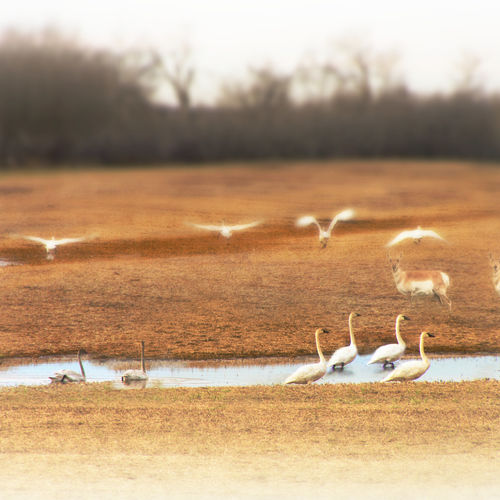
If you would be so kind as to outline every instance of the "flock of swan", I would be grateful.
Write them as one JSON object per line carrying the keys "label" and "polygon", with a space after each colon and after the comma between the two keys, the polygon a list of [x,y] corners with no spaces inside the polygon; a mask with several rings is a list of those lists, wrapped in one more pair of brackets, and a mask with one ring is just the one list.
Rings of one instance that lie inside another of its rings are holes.
{"label": "flock of swan", "polygon": [[[58,383],[62,384],[71,383],[77,383],[86,382],[86,375],[81,358],[82,351],[78,350],[77,357],[80,368],[80,373],[73,370],[65,369],[57,371],[51,376],[48,377],[52,383]],[[145,384],[149,378],[145,368],[144,347],[144,341],[140,341],[141,349],[141,369],[129,369],[124,372],[121,377],[121,381],[126,385],[133,385],[142,383]]]}
{"label": "flock of swan", "polygon": [[[406,345],[400,334],[400,322],[410,318],[400,313],[396,319],[395,329],[397,343],[380,346],[373,354],[368,364],[381,363],[384,369],[389,365],[393,370],[381,382],[413,380],[424,374],[430,364],[424,350],[424,338],[434,336],[428,332],[422,332],[420,338],[420,359],[406,362],[396,367],[394,363],[400,359],[405,351]],[[352,326],[352,320],[360,314],[351,311],[348,322],[350,338],[350,344],[335,351],[327,362],[320,347],[319,336],[330,332],[323,328],[316,329],[315,338],[319,362],[302,366],[284,380],[284,384],[307,384],[320,379],[330,370],[342,369],[356,358],[358,352]],[[445,294],[450,280],[445,273],[438,271],[402,271],[399,265],[400,259],[390,260],[394,279],[398,290],[412,299],[416,295],[436,295],[442,303],[446,303],[451,307],[451,302]],[[311,215],[301,216],[296,222],[297,227],[304,227],[315,224],[319,232],[319,242],[322,249],[326,247],[337,222],[351,220],[355,215],[354,209],[346,209],[336,214],[331,220],[327,228],[323,228],[315,217]],[[386,245],[391,247],[409,238],[418,244],[425,237],[446,241],[436,231],[422,229],[419,225],[416,230],[404,230]],[[57,246],[85,241],[86,237],[54,239],[46,239],[35,236],[22,236],[27,240],[41,244],[45,247],[48,260],[54,260]],[[214,232],[225,238],[230,238],[234,232],[248,229],[258,226],[262,222],[257,221],[246,224],[230,225],[215,225],[191,224],[193,227]],[[65,369],[57,372],[49,378],[55,383],[86,382],[86,377],[81,358],[81,351],[78,351],[77,357],[81,373]],[[148,381],[148,376],[145,369],[144,352],[144,341],[141,341],[141,369],[126,370],[120,379],[126,384]],[[500,275],[500,263],[493,264],[493,259],[490,255],[495,271]]]}
{"label": "flock of swan", "polygon": [[[435,337],[432,333],[422,332],[420,336],[420,359],[407,361],[395,367],[394,362],[399,360],[405,352],[406,344],[400,335],[400,322],[409,319],[405,314],[399,314],[396,319],[395,327],[397,343],[383,345],[377,348],[370,359],[367,365],[381,363],[384,368],[389,365],[394,369],[381,382],[415,380],[424,374],[431,364],[425,353],[424,346],[424,337]],[[356,358],[358,352],[352,326],[352,319],[361,315],[355,312],[350,312],[349,320],[350,345],[337,349],[331,356],[328,362],[326,360],[321,349],[319,335],[330,331],[319,327],[315,332],[316,347],[320,362],[301,366],[285,380],[284,384],[307,384],[321,379],[329,370],[334,371],[338,367],[342,369]]]}

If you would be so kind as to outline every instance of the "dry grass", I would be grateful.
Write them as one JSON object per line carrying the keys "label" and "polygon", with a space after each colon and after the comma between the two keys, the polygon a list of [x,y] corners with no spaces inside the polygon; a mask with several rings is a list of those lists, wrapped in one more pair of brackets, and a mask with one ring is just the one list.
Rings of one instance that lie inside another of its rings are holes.
{"label": "dry grass", "polygon": [[0,432],[0,452],[93,454],[99,452],[113,453],[215,455],[224,453],[258,455],[274,454],[327,457],[333,454],[348,457],[370,456],[393,457],[402,453],[420,455],[430,449],[444,453],[466,453],[479,449],[486,455],[498,451],[500,444],[500,418],[499,382],[483,381],[462,383],[378,384],[347,384],[301,387],[282,386],[243,388],[185,389],[153,389],[129,391],[116,391],[106,384],[7,389],[0,391],[0,404],[2,408],[2,426]]}
{"label": "dry grass", "polygon": [[[334,331],[322,341],[327,352],[347,343],[347,314],[354,309],[363,315],[354,323],[361,353],[393,339],[394,317],[404,311],[412,320],[402,328],[411,352],[416,352],[419,332],[426,328],[438,336],[427,344],[429,353],[500,353],[500,300],[492,288],[487,251],[498,252],[500,168],[456,163],[382,162],[342,162],[193,169],[58,172],[1,176],[2,226],[1,256],[25,264],[1,269],[0,355],[4,357],[73,353],[82,346],[91,357],[138,357],[137,339],[146,340],[146,357],[197,359],[313,354],[313,330],[322,325]],[[376,498],[491,498],[498,492],[498,451],[500,443],[498,381],[458,383],[380,384],[116,391],[108,384],[3,389],[0,393],[0,478],[3,498],[70,498],[74,499],[155,498],[332,498],[332,494]],[[397,293],[390,273],[384,246],[399,230],[419,225],[435,228],[451,243],[402,244],[406,268],[439,268],[451,276],[452,314],[435,302],[422,301],[410,308],[406,299]],[[325,218],[346,207],[356,208],[359,218],[339,227],[326,250],[320,250],[314,228],[295,229],[294,218],[309,212]],[[187,226],[186,222],[217,222],[223,219],[229,223],[265,219],[265,225],[226,241]],[[44,250],[14,235],[67,236],[98,235],[94,241],[61,248],[54,262],[44,261]]]}
{"label": "dry grass", "polygon": [[[419,331],[426,329],[437,333],[428,350],[435,353],[500,352],[500,304],[492,286],[487,251],[500,252],[497,235],[500,228],[500,169],[459,163],[387,162],[334,162],[326,163],[195,169],[89,171],[3,176],[0,181],[3,233],[65,236],[98,235],[95,241],[62,247],[54,263],[45,262],[43,248],[15,237],[2,239],[0,256],[20,261],[25,265],[2,268],[0,352],[4,357],[72,353],[82,346],[93,357],[137,357],[137,339],[145,339],[148,358],[208,359],[221,357],[286,356],[314,353],[313,330],[319,326],[329,327],[335,333],[323,341],[328,352],[347,342],[347,315],[353,309],[363,314],[355,324],[361,353],[366,353],[392,339],[395,314],[405,312],[413,319],[404,328],[410,352],[417,352]],[[451,315],[435,301],[422,300],[410,308],[407,300],[396,291],[387,261],[385,243],[401,229],[418,225],[435,228],[449,240],[449,246],[433,242],[402,244],[404,268],[439,268],[449,273],[452,283],[449,292],[454,307]],[[319,250],[315,228],[294,228],[295,216],[310,212],[325,218],[348,205],[357,209],[358,219],[339,226],[327,250]],[[217,222],[224,219],[229,223],[265,219],[262,226],[226,240],[188,226],[186,222]]]}
{"label": "dry grass", "polygon": [[249,388],[112,390],[108,384],[5,389],[0,392],[2,423],[0,430],[0,479],[2,483],[2,498],[19,500],[36,498],[113,499],[118,495],[123,499],[147,498],[253,499],[257,498],[328,499],[335,495],[374,499],[421,498],[438,499],[495,498],[499,489],[500,406],[498,381],[382,385],[384,384],[253,387]]}

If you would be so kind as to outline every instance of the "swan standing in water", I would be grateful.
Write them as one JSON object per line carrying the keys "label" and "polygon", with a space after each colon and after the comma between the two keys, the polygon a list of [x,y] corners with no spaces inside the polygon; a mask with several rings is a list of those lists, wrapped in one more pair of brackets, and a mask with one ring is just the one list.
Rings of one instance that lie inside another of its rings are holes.
{"label": "swan standing in water", "polygon": [[326,362],[321,349],[319,341],[319,333],[329,333],[328,329],[320,328],[315,331],[316,348],[320,359],[319,363],[310,364],[300,367],[285,380],[284,384],[305,384],[313,382],[324,376],[326,372]]}
{"label": "swan standing in water", "polygon": [[406,239],[412,239],[416,243],[420,243],[423,237],[429,237],[437,239],[445,242],[446,240],[433,230],[424,230],[419,226],[414,230],[408,230],[404,231],[399,234],[385,246],[390,247]]}
{"label": "swan standing in water", "polygon": [[403,363],[396,368],[382,380],[382,382],[414,380],[418,378],[426,372],[430,365],[430,363],[424,351],[424,339],[427,337],[434,337],[434,335],[428,332],[422,332],[420,336],[420,350],[421,360],[413,360]]}
{"label": "swan standing in water", "polygon": [[49,377],[52,382],[59,383],[84,382],[86,381],[86,377],[85,373],[81,359],[81,350],[79,350],[77,356],[80,367],[81,373],[78,373],[72,370],[65,369],[55,372],[54,375]]}
{"label": "swan standing in water", "polygon": [[230,226],[223,223],[222,225],[204,225],[192,223],[189,225],[202,229],[206,230],[219,232],[222,237],[229,238],[232,236],[233,231],[243,230],[249,228],[254,227],[262,223],[260,221],[256,221],[251,223],[246,224],[234,225]]}
{"label": "swan standing in water", "polygon": [[331,236],[332,231],[334,227],[338,221],[345,221],[349,220],[353,218],[355,214],[354,210],[350,209],[347,209],[335,215],[331,222],[326,230],[323,229],[315,217],[310,215],[301,217],[297,220],[296,225],[299,227],[305,227],[311,224],[315,224],[319,231],[319,240],[321,248],[325,248]]}
{"label": "swan standing in water", "polygon": [[352,321],[353,317],[361,316],[360,314],[355,312],[351,312],[349,316],[349,322],[348,320],[349,327],[350,341],[350,345],[337,349],[332,355],[328,362],[328,368],[332,367],[332,371],[335,371],[336,366],[340,366],[341,370],[346,365],[350,363],[354,360],[358,353],[354,335],[352,327]]}
{"label": "swan standing in water", "polygon": [[52,260],[55,258],[56,248],[57,246],[71,243],[75,243],[83,241],[87,239],[86,237],[55,239],[53,235],[52,238],[47,240],[39,237],[33,236],[23,236],[23,238],[44,245],[47,253],[47,260]]}
{"label": "swan standing in water", "polygon": [[396,319],[395,328],[397,343],[389,344],[378,347],[372,355],[371,359],[367,364],[383,363],[383,368],[391,364],[394,369],[394,361],[399,360],[404,353],[406,348],[406,344],[400,334],[400,322],[406,320],[406,321],[411,319],[403,314],[399,314]]}
{"label": "swan standing in water", "polygon": [[144,351],[144,341],[141,341],[141,370],[130,369],[124,372],[121,379],[125,384],[136,381],[146,381],[148,378],[145,368]]}

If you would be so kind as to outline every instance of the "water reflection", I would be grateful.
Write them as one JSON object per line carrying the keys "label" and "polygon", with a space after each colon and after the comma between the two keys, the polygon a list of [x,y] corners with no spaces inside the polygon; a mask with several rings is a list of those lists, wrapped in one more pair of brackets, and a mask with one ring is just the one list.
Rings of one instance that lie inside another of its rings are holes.
{"label": "water reflection", "polygon": [[[147,387],[205,387],[267,385],[280,384],[300,365],[316,361],[316,357],[303,357],[292,359],[269,359],[197,362],[193,361],[153,361],[148,364],[149,381],[139,381]],[[476,356],[474,357],[449,357],[431,358],[431,367],[418,381],[455,381],[485,379],[493,379],[500,380],[500,356]],[[49,384],[49,375],[61,368],[63,363],[66,368],[78,371],[79,367],[74,359],[60,357],[41,360],[18,360],[16,365],[12,359],[0,363],[0,386],[35,385]],[[389,370],[379,366],[367,365],[370,355],[358,357],[341,371],[337,370],[333,373],[329,373],[316,383],[351,383],[374,382],[382,380]],[[120,379],[120,373],[124,362],[115,360],[103,361],[84,360],[88,382],[112,381],[115,388],[137,388],[137,385],[124,385]]]}

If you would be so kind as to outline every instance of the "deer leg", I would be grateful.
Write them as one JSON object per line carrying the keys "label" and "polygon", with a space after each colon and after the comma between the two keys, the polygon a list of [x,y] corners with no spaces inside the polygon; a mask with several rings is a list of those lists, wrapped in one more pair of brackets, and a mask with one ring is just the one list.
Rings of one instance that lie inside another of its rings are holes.
{"label": "deer leg", "polygon": [[437,296],[441,304],[442,305],[446,305],[448,306],[450,311],[451,311],[451,301],[447,296],[445,292],[442,292],[434,290],[435,295]]}

